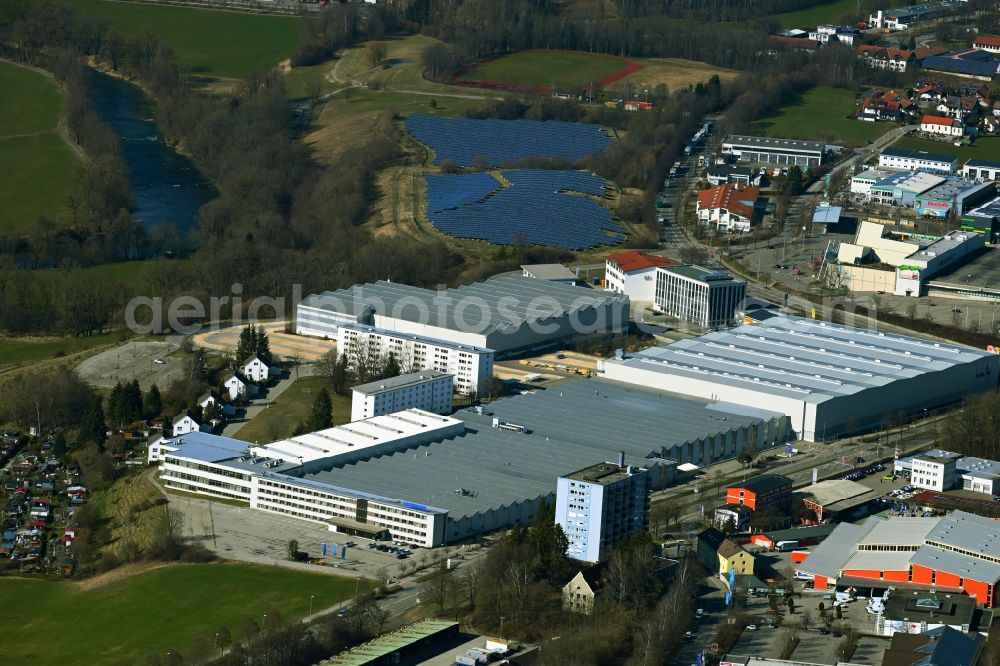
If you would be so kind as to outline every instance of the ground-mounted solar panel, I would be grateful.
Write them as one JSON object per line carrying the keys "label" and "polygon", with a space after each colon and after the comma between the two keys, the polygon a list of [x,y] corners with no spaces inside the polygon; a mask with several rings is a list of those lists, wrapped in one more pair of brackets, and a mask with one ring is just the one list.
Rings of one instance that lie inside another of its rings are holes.
{"label": "ground-mounted solar panel", "polygon": [[449,160],[460,166],[471,166],[481,160],[494,167],[502,167],[513,161],[534,157],[554,158],[575,162],[595,153],[603,152],[612,140],[607,132],[598,125],[551,121],[445,118],[413,114],[406,118],[406,130],[414,137],[435,151],[434,165]]}
{"label": "ground-mounted solar panel", "polygon": [[458,238],[477,239],[500,245],[540,245],[576,250],[619,243],[625,238],[621,227],[613,220],[609,211],[591,198],[603,196],[608,183],[596,175],[577,171],[514,170],[500,172],[505,184],[501,183],[488,174],[458,174],[427,177],[428,216],[432,224],[444,233]]}

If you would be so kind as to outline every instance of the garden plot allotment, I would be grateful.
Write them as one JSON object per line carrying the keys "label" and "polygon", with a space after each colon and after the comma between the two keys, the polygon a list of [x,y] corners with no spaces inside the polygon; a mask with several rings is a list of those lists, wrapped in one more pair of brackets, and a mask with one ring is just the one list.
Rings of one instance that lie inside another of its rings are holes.
{"label": "garden plot allotment", "polygon": [[458,166],[472,166],[476,158],[484,158],[489,166],[502,167],[511,161],[533,157],[561,158],[574,163],[592,154],[602,152],[612,140],[601,126],[554,121],[450,119],[414,114],[406,119],[406,131],[435,151],[434,164],[440,165],[444,160],[451,160]]}
{"label": "garden plot allotment", "polygon": [[503,185],[487,173],[427,176],[428,219],[441,231],[454,237],[483,240],[498,245],[540,245],[576,250],[622,242],[624,235],[621,228],[612,219],[610,212],[595,201],[583,195],[602,198],[608,183],[594,174],[574,171],[517,170],[501,172],[502,178],[510,184]]}

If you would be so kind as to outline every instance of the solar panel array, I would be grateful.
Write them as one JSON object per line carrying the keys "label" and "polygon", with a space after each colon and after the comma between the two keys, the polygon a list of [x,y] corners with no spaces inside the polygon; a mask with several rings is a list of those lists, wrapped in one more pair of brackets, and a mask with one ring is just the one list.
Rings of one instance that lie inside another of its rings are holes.
{"label": "solar panel array", "polygon": [[444,160],[451,160],[458,166],[471,166],[476,158],[485,158],[490,166],[501,167],[510,161],[531,157],[561,158],[574,162],[605,149],[611,140],[607,132],[597,125],[550,121],[479,119],[451,119],[414,114],[406,118],[406,130],[418,140],[432,148],[436,152],[434,164],[439,164]]}
{"label": "solar panel array", "polygon": [[625,238],[622,229],[613,221],[609,211],[594,200],[567,192],[603,196],[607,185],[605,180],[591,173],[572,171],[517,170],[502,172],[502,177],[511,184],[507,188],[486,173],[427,176],[428,217],[434,226],[444,233],[458,238],[477,239],[500,245],[514,245],[519,242],[576,250],[619,243]]}

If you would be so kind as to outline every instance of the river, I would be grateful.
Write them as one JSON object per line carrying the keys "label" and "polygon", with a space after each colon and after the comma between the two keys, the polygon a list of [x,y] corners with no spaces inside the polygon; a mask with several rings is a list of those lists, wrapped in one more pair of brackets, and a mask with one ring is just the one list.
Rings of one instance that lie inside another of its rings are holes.
{"label": "river", "polygon": [[133,201],[133,217],[142,221],[147,232],[173,223],[182,237],[186,237],[196,225],[199,208],[216,196],[214,189],[197,171],[190,160],[166,144],[156,124],[152,104],[144,92],[134,84],[93,70],[89,86],[90,99],[98,115],[119,136],[129,176]]}

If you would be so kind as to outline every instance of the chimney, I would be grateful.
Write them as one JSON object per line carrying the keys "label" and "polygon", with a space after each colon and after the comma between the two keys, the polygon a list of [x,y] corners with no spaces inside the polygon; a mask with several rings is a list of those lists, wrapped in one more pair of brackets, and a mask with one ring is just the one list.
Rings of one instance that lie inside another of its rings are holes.
{"label": "chimney", "polygon": [[625,454],[624,450],[619,452],[618,462],[618,466],[620,467],[624,467],[625,463]]}

